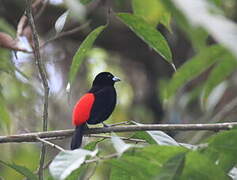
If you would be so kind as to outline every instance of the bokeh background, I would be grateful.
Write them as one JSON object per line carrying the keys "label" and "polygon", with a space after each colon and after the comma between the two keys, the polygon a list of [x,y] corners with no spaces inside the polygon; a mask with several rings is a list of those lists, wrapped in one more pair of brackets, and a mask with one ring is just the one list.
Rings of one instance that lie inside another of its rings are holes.
{"label": "bokeh background", "polygon": [[[203,108],[201,101],[201,84],[206,79],[210,68],[185,86],[170,103],[164,103],[162,95],[162,89],[174,72],[171,66],[129,29],[116,18],[114,12],[132,12],[131,2],[126,0],[107,1],[103,0],[95,0],[85,5],[78,0],[50,0],[42,13],[36,20],[41,45],[56,35],[54,25],[56,21],[65,11],[70,10],[63,32],[69,30],[86,23],[88,24],[82,30],[50,42],[41,48],[42,59],[47,71],[50,89],[49,104],[49,130],[55,130],[72,128],[71,121],[71,115],[72,107],[80,96],[88,90],[95,75],[102,71],[109,71],[123,80],[116,85],[118,96],[118,102],[116,110],[107,122],[111,123],[132,120],[142,123],[200,123],[209,121],[231,100],[235,98],[237,82],[235,71],[225,80],[222,89],[215,94],[214,101],[209,108]],[[41,131],[42,123],[41,119],[43,102],[43,89],[32,54],[19,52],[15,54],[9,50],[0,48],[0,135],[15,134],[29,132]],[[196,50],[195,44],[190,39],[186,32],[171,18],[170,23],[170,30],[160,23],[157,28],[167,38],[173,54],[173,61],[177,68],[194,55]],[[33,170],[37,169],[39,158],[40,145],[36,143],[22,143],[18,144],[0,144],[0,159],[6,161],[23,165]],[[95,42],[94,46],[87,55],[86,59],[80,67],[78,74],[70,95],[65,92],[68,81],[68,72],[74,55],[81,43],[90,32],[100,25],[105,25],[108,21],[108,26]],[[0,31],[7,32],[15,37],[18,23],[25,10],[25,2],[17,0],[0,0]],[[237,22],[237,1],[233,0],[218,1],[210,0],[214,4],[218,5],[224,15]],[[171,133],[179,141],[196,143],[209,134],[193,132]],[[21,179],[22,177],[11,169],[0,166],[0,177],[7,179]],[[221,121],[232,121],[236,115],[236,110],[231,110]],[[54,141],[68,150],[70,139]],[[57,152],[49,148],[47,155],[47,160],[51,159]],[[22,36],[22,47],[31,48]],[[209,36],[208,43],[212,44],[216,42]],[[101,174],[97,172],[97,178],[104,178]]]}

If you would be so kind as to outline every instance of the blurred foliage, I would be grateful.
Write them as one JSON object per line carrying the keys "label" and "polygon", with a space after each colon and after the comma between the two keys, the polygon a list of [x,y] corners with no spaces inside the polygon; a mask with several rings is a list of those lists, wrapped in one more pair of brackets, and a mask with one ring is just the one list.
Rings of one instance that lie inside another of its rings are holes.
{"label": "blurred foliage", "polygon": [[[71,128],[70,122],[72,106],[81,95],[88,90],[95,75],[102,71],[109,71],[122,79],[121,83],[116,85],[118,100],[117,106],[113,114],[107,122],[112,123],[130,120],[146,123],[158,123],[162,118],[164,122],[186,123],[210,121],[231,103],[236,97],[237,84],[236,80],[237,54],[236,48],[237,32],[236,15],[237,2],[233,0],[211,0],[207,1],[195,0],[133,0],[129,1],[119,0],[108,2],[97,0],[67,0],[58,4],[48,4],[41,16],[36,18],[37,29],[42,43],[88,21],[90,25],[77,32],[51,42],[41,49],[42,58],[47,70],[50,81],[49,114],[49,130]],[[222,179],[236,179],[237,148],[237,130],[233,129],[229,131],[218,133],[203,141],[201,132],[174,132],[171,137],[161,131],[147,132],[121,133],[122,136],[145,140],[145,142],[122,141],[119,137],[104,140],[90,137],[84,148],[88,151],[59,153],[55,159],[56,150],[48,149],[47,159],[56,163],[62,155],[61,163],[68,162],[66,179],[70,180],[81,179],[109,179],[113,180],[124,179]],[[41,131],[42,101],[43,89],[31,53],[13,52],[7,49],[0,49],[0,135],[37,131]],[[38,166],[40,145],[22,144],[2,144],[0,151],[0,178],[9,180],[22,179],[26,177],[33,179]],[[24,10],[23,4],[16,0],[8,1],[0,0],[0,30],[16,38],[17,24]],[[236,121],[236,110],[228,109],[226,114],[215,121]],[[58,171],[57,167],[46,168],[45,179],[53,179],[52,171]],[[71,102],[67,103],[66,87],[70,82]],[[69,140],[54,142],[67,149]],[[22,46],[28,47],[30,43],[18,37]],[[196,145],[187,144],[190,142],[203,142],[206,144]],[[94,159],[97,163],[83,163],[89,159]],[[173,70],[175,63],[177,71]],[[71,157],[65,159],[65,154]]]}

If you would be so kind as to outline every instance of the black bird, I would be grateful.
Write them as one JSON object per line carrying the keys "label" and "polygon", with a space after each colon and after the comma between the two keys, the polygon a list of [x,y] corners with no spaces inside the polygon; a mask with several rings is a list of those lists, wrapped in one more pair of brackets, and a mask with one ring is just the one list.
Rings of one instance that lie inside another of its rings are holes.
{"label": "black bird", "polygon": [[84,95],[79,99],[74,107],[72,117],[72,123],[76,126],[72,139],[71,144],[71,148],[72,150],[76,149],[80,147],[82,142],[83,132],[86,126],[86,123],[90,124],[94,124],[103,123],[112,113],[115,107],[116,103],[116,91],[114,87],[115,82],[117,82],[121,80],[117,77],[108,72],[100,72],[95,78],[92,85],[91,89]]}

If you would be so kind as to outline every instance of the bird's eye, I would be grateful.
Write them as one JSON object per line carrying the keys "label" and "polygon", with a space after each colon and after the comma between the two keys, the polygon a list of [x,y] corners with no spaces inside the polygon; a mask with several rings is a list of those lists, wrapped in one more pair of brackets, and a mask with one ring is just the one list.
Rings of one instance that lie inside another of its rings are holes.
{"label": "bird's eye", "polygon": [[108,77],[112,77],[109,73]]}

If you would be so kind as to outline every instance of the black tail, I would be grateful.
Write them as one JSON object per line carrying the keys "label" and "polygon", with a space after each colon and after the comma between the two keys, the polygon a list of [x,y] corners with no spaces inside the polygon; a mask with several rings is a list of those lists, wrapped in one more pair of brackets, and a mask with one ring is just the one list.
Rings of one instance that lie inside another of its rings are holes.
{"label": "black tail", "polygon": [[83,135],[84,128],[86,124],[86,123],[79,126],[76,126],[74,133],[72,137],[71,144],[71,150],[73,150],[79,148],[81,146]]}

